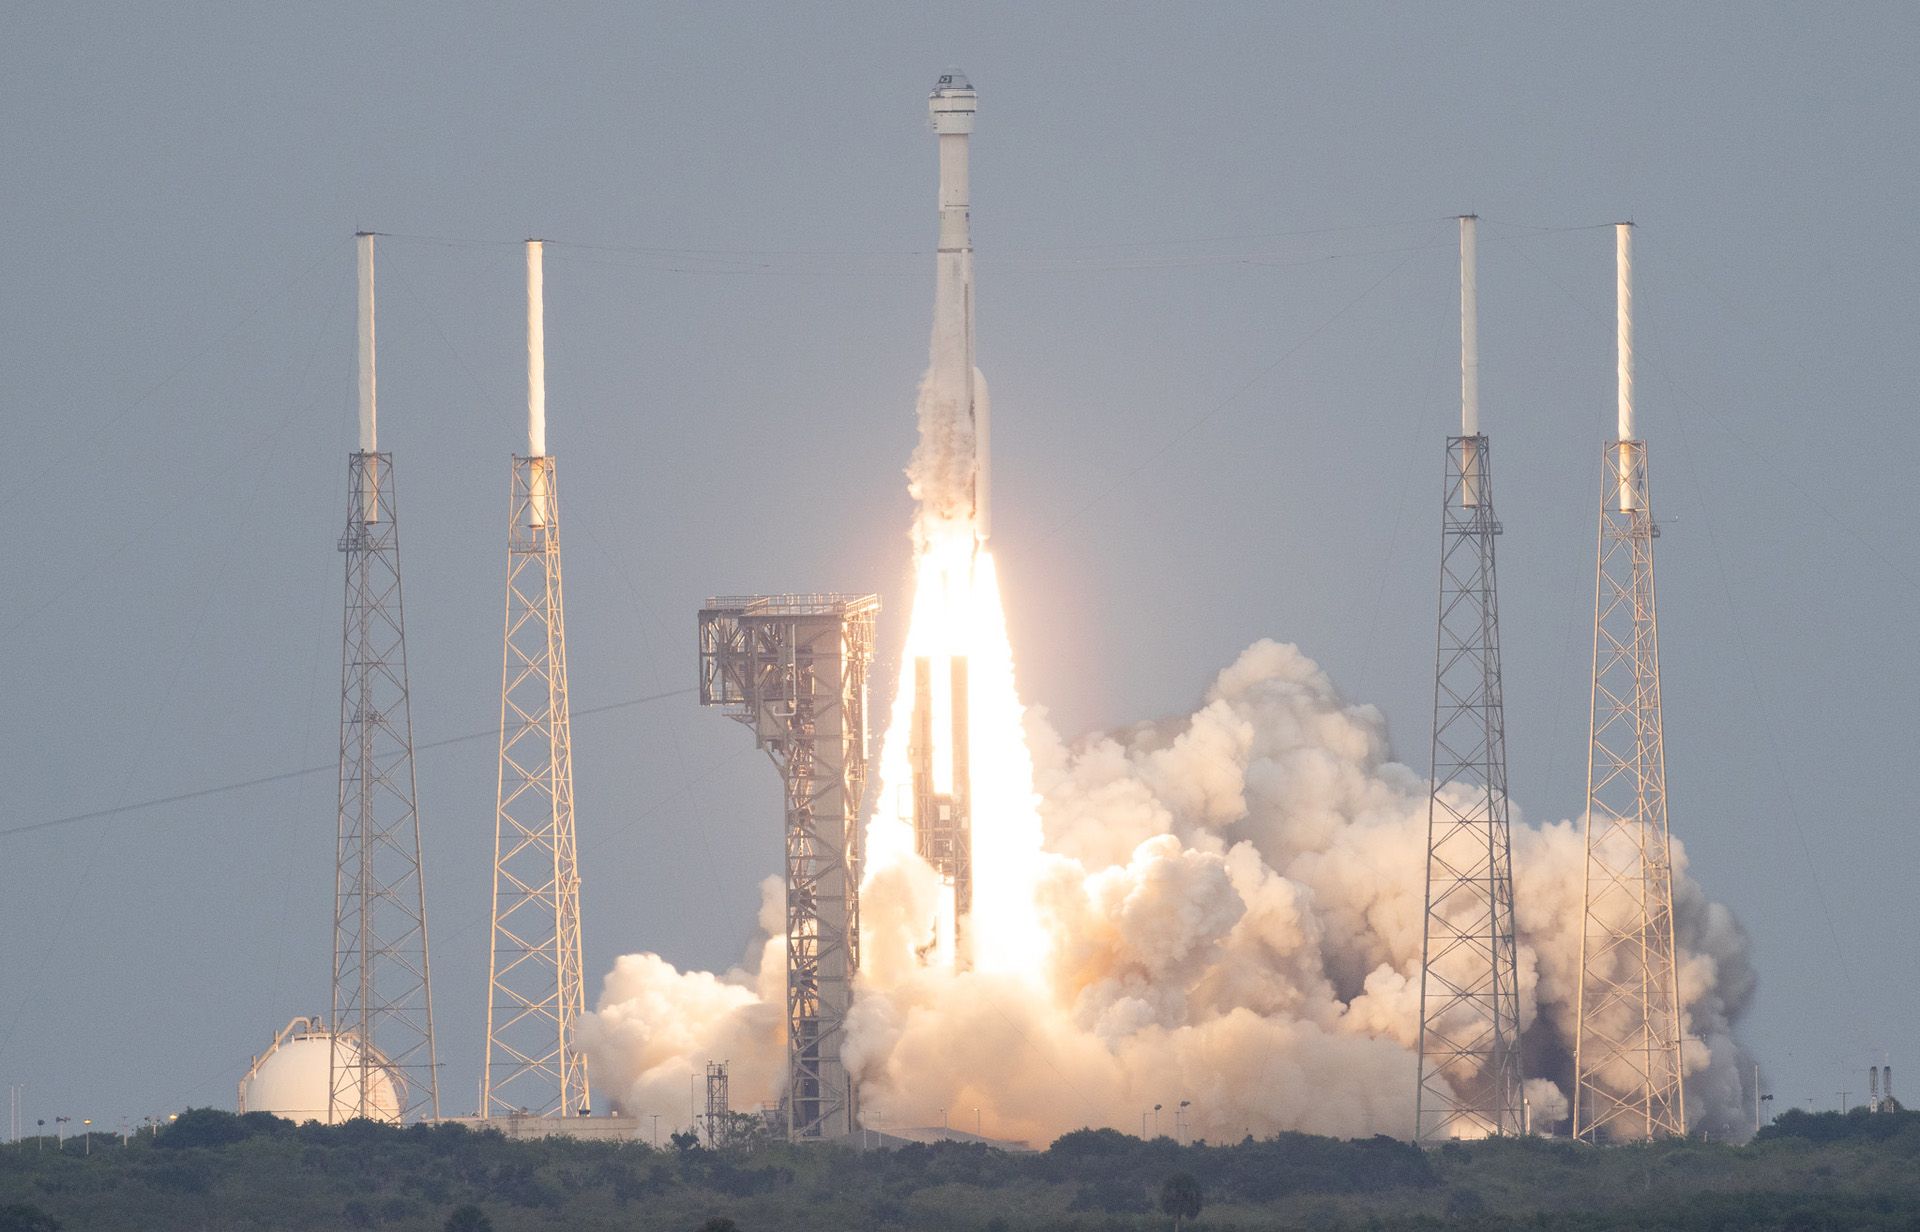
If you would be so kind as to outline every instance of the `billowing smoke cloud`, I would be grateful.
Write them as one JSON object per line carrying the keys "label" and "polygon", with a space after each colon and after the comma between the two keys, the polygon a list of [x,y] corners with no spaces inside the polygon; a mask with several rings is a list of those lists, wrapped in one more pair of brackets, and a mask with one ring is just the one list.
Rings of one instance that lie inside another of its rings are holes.
{"label": "billowing smoke cloud", "polygon": [[[844,1055],[862,1083],[864,1119],[872,1127],[950,1125],[1038,1143],[1085,1124],[1138,1131],[1143,1111],[1162,1103],[1162,1131],[1183,1099],[1192,1134],[1216,1140],[1289,1129],[1343,1136],[1412,1133],[1427,796],[1425,778],[1393,760],[1379,712],[1341,700],[1326,675],[1295,647],[1262,640],[1219,675],[1195,713],[1064,744],[1038,712],[1026,717],[1045,839],[1035,896],[1049,951],[1041,980],[929,968],[908,959],[934,890],[931,871],[911,857],[869,880],[862,903],[869,956]],[[762,961],[722,976],[677,971],[649,954],[619,961],[587,1033],[596,1082],[633,1115],[683,1107],[689,1074],[709,1058],[731,1058],[738,1097],[777,1099],[782,1067],[779,942],[769,940]],[[1583,893],[1584,839],[1573,822],[1526,826],[1516,811],[1513,841],[1524,1041],[1536,1127],[1565,1119]],[[1689,1121],[1722,1134],[1742,1125],[1741,1053],[1731,1034],[1755,987],[1738,922],[1687,877],[1685,851],[1675,843],[1676,919],[1686,1020]],[[774,938],[781,920],[773,882],[761,925]]]}
{"label": "billowing smoke cloud", "polygon": [[685,1127],[679,1111],[687,1107],[692,1080],[711,1061],[730,1062],[730,1088],[756,1099],[781,1088],[785,1065],[783,1038],[784,968],[781,956],[784,900],[783,881],[776,875],[761,882],[760,938],[744,965],[722,974],[678,970],[654,953],[623,955],[604,980],[598,1011],[585,1016],[580,1033],[598,1103],[609,1096],[626,1115],[660,1114],[664,1126]]}
{"label": "billowing smoke cloud", "polygon": [[[970,535],[978,451],[974,416],[988,417],[990,399],[984,375],[975,367],[970,409],[965,388],[943,377],[965,361],[961,337],[946,337],[951,331],[936,327],[934,342],[936,362],[924,378],[917,400],[918,443],[906,469],[910,492],[918,508],[913,532],[918,552],[924,552],[931,540],[943,530],[965,527]],[[940,362],[943,347],[953,349],[944,368]]]}

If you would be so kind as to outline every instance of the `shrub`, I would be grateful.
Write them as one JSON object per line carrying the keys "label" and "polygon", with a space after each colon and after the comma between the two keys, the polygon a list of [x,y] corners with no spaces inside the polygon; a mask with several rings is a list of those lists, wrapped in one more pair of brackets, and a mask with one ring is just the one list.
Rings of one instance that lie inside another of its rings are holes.
{"label": "shrub", "polygon": [[31,1204],[0,1205],[0,1232],[58,1232],[61,1223],[39,1207]]}
{"label": "shrub", "polygon": [[479,1207],[470,1204],[457,1207],[450,1214],[444,1225],[445,1232],[492,1232],[493,1225],[489,1216]]}
{"label": "shrub", "polygon": [[[250,1136],[251,1126],[261,1122],[245,1122],[233,1113],[211,1108],[190,1108],[159,1129],[155,1137],[155,1146],[170,1149],[222,1146],[243,1140]],[[279,1118],[265,1117],[267,1123],[279,1122]]]}

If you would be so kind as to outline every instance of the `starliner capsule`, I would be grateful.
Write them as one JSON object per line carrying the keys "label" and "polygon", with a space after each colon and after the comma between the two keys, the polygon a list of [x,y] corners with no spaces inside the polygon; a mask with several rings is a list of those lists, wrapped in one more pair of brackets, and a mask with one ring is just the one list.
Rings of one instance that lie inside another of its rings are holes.
{"label": "starliner capsule", "polygon": [[969,145],[977,108],[977,95],[966,77],[955,69],[939,77],[928,104],[939,148],[939,216],[933,368],[930,377],[937,387],[959,392],[972,435],[973,460],[971,492],[974,530],[978,541],[984,543],[990,533],[990,417],[986,384],[975,363],[972,250],[970,234]]}

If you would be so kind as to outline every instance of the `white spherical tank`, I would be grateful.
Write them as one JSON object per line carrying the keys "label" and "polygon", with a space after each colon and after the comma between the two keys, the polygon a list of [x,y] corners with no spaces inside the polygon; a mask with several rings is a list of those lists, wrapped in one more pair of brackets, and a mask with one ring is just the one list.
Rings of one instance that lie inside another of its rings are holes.
{"label": "white spherical tank", "polygon": [[[298,1123],[310,1121],[329,1123],[330,1085],[333,1065],[342,1068],[343,1102],[349,1109],[358,1108],[357,1072],[362,1061],[358,1040],[346,1035],[336,1036],[307,1018],[296,1018],[276,1036],[272,1046],[256,1059],[239,1085],[240,1112],[267,1112]],[[396,1080],[384,1058],[375,1051],[369,1057],[366,1105],[372,1119],[392,1121],[399,1120],[400,1103]],[[351,1119],[350,1110],[338,1119]]]}

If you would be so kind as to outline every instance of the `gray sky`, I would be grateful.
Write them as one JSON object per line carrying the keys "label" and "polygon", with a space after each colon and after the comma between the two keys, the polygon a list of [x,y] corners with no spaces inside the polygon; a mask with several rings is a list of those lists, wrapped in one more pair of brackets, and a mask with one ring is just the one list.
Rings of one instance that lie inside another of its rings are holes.
{"label": "gray sky", "polygon": [[[878,589],[897,621],[907,560],[904,466],[931,305],[935,170],[923,99],[936,73],[958,64],[982,91],[973,170],[980,358],[995,391],[996,532],[1023,692],[1070,733],[1188,709],[1214,673],[1255,637],[1292,639],[1391,720],[1401,758],[1426,767],[1442,441],[1457,414],[1455,213],[1480,212],[1484,419],[1495,442],[1512,791],[1530,820],[1572,816],[1582,801],[1598,444],[1613,422],[1611,234],[1589,225],[1637,219],[1640,397],[1657,501],[1672,822],[1699,879],[1751,929],[1763,985],[1746,1030],[1784,1104],[1861,1091],[1880,1050],[1915,1073],[1913,722],[1916,486],[1920,247],[1914,240],[1920,17],[1911,6],[1404,6],[1163,5],[336,7],[11,5],[0,16],[0,331],[6,358],[0,412],[16,458],[6,547],[0,829],[320,765],[322,774],[0,839],[0,1083],[25,1083],[25,1117],[117,1118],[215,1103],[288,1016],[326,1005],[346,451],[351,447],[351,232],[380,231],[382,445],[396,452],[418,743],[488,730],[496,720],[507,457],[522,441],[521,237],[546,235],[551,445],[560,460],[574,704],[581,712],[693,684],[693,611],[710,592]],[[693,966],[734,962],[750,936],[757,880],[779,869],[778,780],[743,731],[682,696],[578,719],[576,764],[590,978],[638,948]],[[419,754],[445,1109],[468,1111],[480,1059],[495,750],[487,737]]]}

